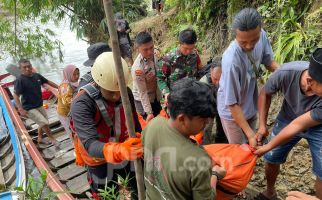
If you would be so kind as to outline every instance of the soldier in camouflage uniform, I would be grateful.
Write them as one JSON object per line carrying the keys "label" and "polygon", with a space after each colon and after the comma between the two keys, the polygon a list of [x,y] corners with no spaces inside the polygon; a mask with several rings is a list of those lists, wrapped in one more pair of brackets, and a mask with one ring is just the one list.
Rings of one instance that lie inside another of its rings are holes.
{"label": "soldier in camouflage uniform", "polygon": [[176,81],[185,77],[189,77],[192,78],[197,76],[197,72],[201,69],[202,66],[200,58],[195,48],[195,44],[197,40],[197,36],[194,30],[190,29],[186,29],[181,31],[179,35],[179,40],[180,44],[179,47],[175,48],[167,54],[159,61],[157,73],[158,84],[159,88],[166,99],[167,95],[168,95],[170,86]]}

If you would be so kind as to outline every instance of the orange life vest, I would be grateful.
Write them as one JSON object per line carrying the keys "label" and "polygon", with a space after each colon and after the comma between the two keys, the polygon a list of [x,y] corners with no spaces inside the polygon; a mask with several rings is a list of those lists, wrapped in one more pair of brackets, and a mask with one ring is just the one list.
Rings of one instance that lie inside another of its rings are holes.
{"label": "orange life vest", "polygon": [[[99,108],[99,105],[96,105],[95,118],[95,122],[96,130],[99,136],[99,141],[106,143],[111,142],[123,142],[129,137],[126,126],[125,115],[123,106],[121,103],[117,105],[113,104],[114,103],[109,103],[103,100],[99,100],[103,102],[103,108]],[[100,165],[106,163],[106,160],[103,158],[97,158],[90,156],[84,147],[78,136],[74,126],[73,120],[71,120],[71,128],[74,134],[73,139],[74,146],[75,150],[75,155],[76,159],[75,160],[76,164],[82,166],[86,165],[91,166],[95,166]],[[85,92],[89,93],[88,91],[82,90],[77,94],[75,98],[82,95],[85,95]],[[108,112],[104,115],[108,115],[109,119],[105,120],[103,116],[102,112]],[[105,108],[105,111],[101,110]],[[111,120],[108,123],[107,120]],[[90,94],[88,95],[93,98]],[[110,123],[110,125],[107,124]]]}

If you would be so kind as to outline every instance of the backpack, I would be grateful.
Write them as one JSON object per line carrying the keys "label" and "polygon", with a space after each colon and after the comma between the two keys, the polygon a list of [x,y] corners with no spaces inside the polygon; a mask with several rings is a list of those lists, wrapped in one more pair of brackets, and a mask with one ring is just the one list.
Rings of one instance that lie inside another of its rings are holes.
{"label": "backpack", "polygon": [[196,80],[200,80],[204,75],[209,74],[213,64],[214,64],[213,58],[210,58],[207,62],[207,64],[203,66],[201,70],[198,70],[196,78],[198,79]]}

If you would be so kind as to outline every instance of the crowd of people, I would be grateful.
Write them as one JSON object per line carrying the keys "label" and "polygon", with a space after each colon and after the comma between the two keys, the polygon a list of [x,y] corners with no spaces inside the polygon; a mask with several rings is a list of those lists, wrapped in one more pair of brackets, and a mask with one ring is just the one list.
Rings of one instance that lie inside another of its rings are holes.
{"label": "crowd of people", "polygon": [[[294,61],[280,65],[275,61],[271,45],[263,26],[261,16],[255,9],[245,8],[236,14],[232,26],[234,39],[219,58],[214,59],[208,72],[198,80],[199,74],[203,67],[199,54],[196,48],[197,36],[196,32],[189,28],[180,32],[178,38],[179,45],[161,58],[157,56],[151,34],[145,31],[138,33],[135,40],[138,55],[133,62],[132,56],[131,41],[128,34],[130,30],[128,24],[118,12],[115,17],[122,57],[122,64],[126,84],[132,84],[127,88],[135,126],[136,138],[129,137],[113,56],[108,44],[102,42],[91,45],[87,50],[88,60],[83,64],[92,68],[79,79],[79,69],[73,65],[67,65],[63,71],[63,82],[58,86],[37,73],[32,72],[32,66],[29,60],[21,59],[19,64],[22,74],[15,82],[14,97],[20,116],[27,116],[38,124],[38,143],[43,143],[43,133],[45,132],[53,145],[57,143],[50,132],[46,113],[42,106],[41,85],[46,83],[58,89],[58,99],[57,112],[60,120],[75,145],[76,164],[86,166],[93,199],[99,199],[98,189],[104,189],[106,184],[115,185],[120,177],[130,176],[128,187],[132,199],[137,199],[137,188],[133,165],[133,161],[142,158],[144,165],[144,176],[146,192],[146,199],[216,199],[216,184],[227,175],[225,168],[218,163],[214,163],[206,152],[195,142],[189,138],[203,131],[203,144],[211,142],[216,143],[243,144],[248,143],[253,152],[258,156],[264,155],[267,186],[266,190],[258,194],[255,199],[275,199],[277,195],[275,184],[282,164],[286,161],[288,153],[301,138],[305,138],[308,142],[312,157],[313,172],[316,176],[315,191],[317,198],[322,199],[322,125],[322,49],[318,47],[310,57],[310,61]],[[270,135],[267,126],[267,119],[272,97],[277,91],[283,94],[283,104]],[[261,78],[260,69],[261,65],[273,73],[258,93],[258,83]],[[289,192],[287,199],[316,199],[315,197],[296,192]],[[142,131],[140,117],[148,123]],[[159,116],[160,112],[165,112],[167,117]],[[216,133],[213,133],[213,124],[216,124]],[[264,143],[265,137],[269,137],[269,143]],[[208,139],[214,135],[216,140]]]}

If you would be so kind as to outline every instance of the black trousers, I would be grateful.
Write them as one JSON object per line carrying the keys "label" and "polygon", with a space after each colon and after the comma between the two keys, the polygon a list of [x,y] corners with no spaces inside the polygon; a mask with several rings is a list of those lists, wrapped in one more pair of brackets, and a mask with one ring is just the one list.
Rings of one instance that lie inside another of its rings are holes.
{"label": "black trousers", "polygon": [[[162,108],[160,102],[156,99],[155,98],[154,102],[151,103],[152,111],[154,116],[156,117],[160,112]],[[141,101],[135,100],[135,103],[136,111],[141,114],[141,115],[145,120],[147,116],[147,114],[144,110],[142,105]]]}
{"label": "black trousers", "polygon": [[215,136],[215,143],[228,143],[228,140],[223,129],[222,124],[220,118],[218,114],[216,114],[215,117],[217,132]]}
{"label": "black trousers", "polygon": [[[212,118],[204,129],[203,132],[203,139],[202,144],[204,145],[208,144],[221,143],[228,143],[228,141],[222,126],[220,118],[218,114],[217,115],[216,113],[215,118]],[[216,127],[216,132],[214,133],[212,132],[214,124],[215,121]]]}

